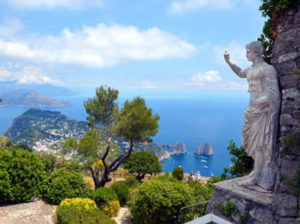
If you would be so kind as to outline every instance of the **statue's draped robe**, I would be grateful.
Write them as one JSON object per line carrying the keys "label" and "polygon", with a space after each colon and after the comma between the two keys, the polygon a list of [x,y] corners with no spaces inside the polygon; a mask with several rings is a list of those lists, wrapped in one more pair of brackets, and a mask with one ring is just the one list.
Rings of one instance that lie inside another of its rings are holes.
{"label": "statue's draped robe", "polygon": [[278,123],[278,116],[280,104],[280,94],[278,86],[276,70],[270,64],[262,63],[255,67],[250,67],[244,71],[245,76],[249,84],[250,99],[248,107],[245,109],[243,118],[244,124],[242,131],[242,139],[241,144],[246,150],[247,154],[255,160],[256,153],[259,149],[262,152],[264,163],[262,167],[258,170],[254,170],[257,184],[266,189],[271,189],[275,181],[276,161],[276,147]]}

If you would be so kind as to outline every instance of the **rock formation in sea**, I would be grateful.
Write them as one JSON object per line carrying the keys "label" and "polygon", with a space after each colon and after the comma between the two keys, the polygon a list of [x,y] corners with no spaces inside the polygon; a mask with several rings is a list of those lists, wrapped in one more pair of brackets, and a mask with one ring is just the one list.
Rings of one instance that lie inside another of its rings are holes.
{"label": "rock formation in sea", "polygon": [[206,155],[212,155],[213,154],[213,150],[211,144],[209,143],[205,143],[204,147],[203,148],[203,154]]}
{"label": "rock formation in sea", "polygon": [[203,154],[203,150],[201,146],[197,146],[197,148],[195,150],[194,154],[198,155],[202,155]]}
{"label": "rock formation in sea", "polygon": [[171,150],[171,154],[182,154],[186,153],[185,145],[180,142],[176,142],[176,144],[172,146]]}

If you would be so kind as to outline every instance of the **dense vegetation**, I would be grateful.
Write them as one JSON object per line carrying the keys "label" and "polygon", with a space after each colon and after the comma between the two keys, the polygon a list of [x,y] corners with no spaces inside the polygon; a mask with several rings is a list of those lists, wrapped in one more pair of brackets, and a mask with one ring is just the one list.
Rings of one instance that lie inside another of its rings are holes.
{"label": "dense vegetation", "polygon": [[290,9],[294,8],[298,2],[300,4],[300,0],[261,0],[262,4],[259,9],[262,13],[262,16],[267,18],[267,20],[264,25],[261,36],[257,39],[262,42],[265,49],[264,55],[263,56],[265,61],[269,63],[271,58],[272,50],[277,31],[276,30],[277,21],[276,14],[283,10]]}
{"label": "dense vegetation", "polygon": [[229,154],[234,155],[231,159],[232,164],[231,165],[229,169],[225,168],[223,173],[221,175],[221,179],[227,179],[236,177],[240,177],[249,174],[252,170],[254,162],[252,158],[248,156],[244,148],[243,147],[237,148],[235,143],[231,140],[228,147],[227,146],[227,150],[229,150]]}
{"label": "dense vegetation", "polygon": [[15,149],[11,151],[3,149],[0,149],[0,202],[26,202],[30,201],[33,196],[41,197],[42,193],[42,188],[45,177],[46,177],[43,164],[36,154],[23,150],[17,150]]}

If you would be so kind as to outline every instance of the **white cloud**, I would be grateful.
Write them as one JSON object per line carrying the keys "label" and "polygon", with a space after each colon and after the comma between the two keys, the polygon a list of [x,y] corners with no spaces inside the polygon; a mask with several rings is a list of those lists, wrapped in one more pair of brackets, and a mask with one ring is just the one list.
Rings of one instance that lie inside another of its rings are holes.
{"label": "white cloud", "polygon": [[204,73],[198,73],[191,76],[189,82],[182,83],[186,86],[194,87],[202,89],[217,89],[215,90],[227,89],[234,90],[239,89],[243,89],[247,90],[248,86],[247,84],[243,84],[231,81],[223,81],[220,75],[219,76],[219,71],[208,71]]}
{"label": "white cloud", "polygon": [[224,53],[226,50],[229,54],[230,52],[230,58],[232,62],[237,64],[239,66],[244,67],[248,67],[249,65],[249,63],[246,58],[246,53],[245,46],[244,46],[239,43],[235,41],[232,41],[234,42],[230,42],[227,46],[214,46],[213,49],[217,62],[221,65],[223,65],[227,66],[227,65],[224,59]]}
{"label": "white cloud", "polygon": [[19,39],[12,41],[5,40],[0,38],[0,55],[7,57],[25,59],[42,62],[83,65],[93,67],[103,67],[116,65],[128,60],[139,61],[169,58],[184,58],[193,54],[196,50],[195,46],[186,42],[173,34],[159,29],[155,27],[140,31],[135,26],[126,26],[116,25],[108,26],[104,24],[99,24],[94,27],[84,27],[80,30],[72,31],[68,29],[64,29],[59,35],[55,36],[32,37],[28,39]]}
{"label": "white cloud", "polygon": [[45,8],[50,9],[58,7],[73,9],[78,9],[85,8],[91,6],[97,6],[101,5],[102,0],[52,0],[5,0],[7,3],[15,7],[20,8],[32,9]]}
{"label": "white cloud", "polygon": [[172,13],[181,14],[179,13],[184,13],[190,11],[195,11],[205,7],[208,7],[216,9],[227,9],[232,8],[233,5],[232,0],[179,0],[181,1],[176,1],[171,4],[169,8],[169,11]]}
{"label": "white cloud", "polygon": [[148,89],[152,89],[157,88],[155,86],[150,83],[151,82],[147,80],[143,80],[142,83],[142,87]]}
{"label": "white cloud", "polygon": [[13,65],[11,64],[6,67],[8,68],[1,68],[0,71],[0,81],[16,81],[21,84],[47,84],[58,85],[64,85],[61,81],[53,79],[47,76],[41,74],[40,70],[36,67],[32,66],[24,66],[24,67],[17,65]]}
{"label": "white cloud", "polygon": [[215,82],[220,81],[222,80],[220,76],[219,77],[219,72],[217,71],[208,71],[203,74],[204,73],[200,73],[194,74],[191,78],[191,80],[195,82]]}

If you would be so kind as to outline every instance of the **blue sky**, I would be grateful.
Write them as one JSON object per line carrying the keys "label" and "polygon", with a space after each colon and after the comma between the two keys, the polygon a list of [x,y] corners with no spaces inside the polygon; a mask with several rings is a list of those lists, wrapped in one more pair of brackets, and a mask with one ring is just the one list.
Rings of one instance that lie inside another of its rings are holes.
{"label": "blue sky", "polygon": [[246,80],[242,80],[235,76],[225,64],[223,58],[224,50],[230,51],[232,59],[243,68],[250,66],[246,60],[244,46],[249,42],[257,39],[261,32],[264,21],[258,9],[261,2],[257,0],[80,0],[1,0],[0,8],[0,81],[17,80],[21,83],[49,83],[68,87],[80,90],[91,89],[105,84],[126,92],[151,94],[157,96],[161,94],[180,96],[185,95],[200,95],[206,92],[233,93],[246,93],[247,85]]}

